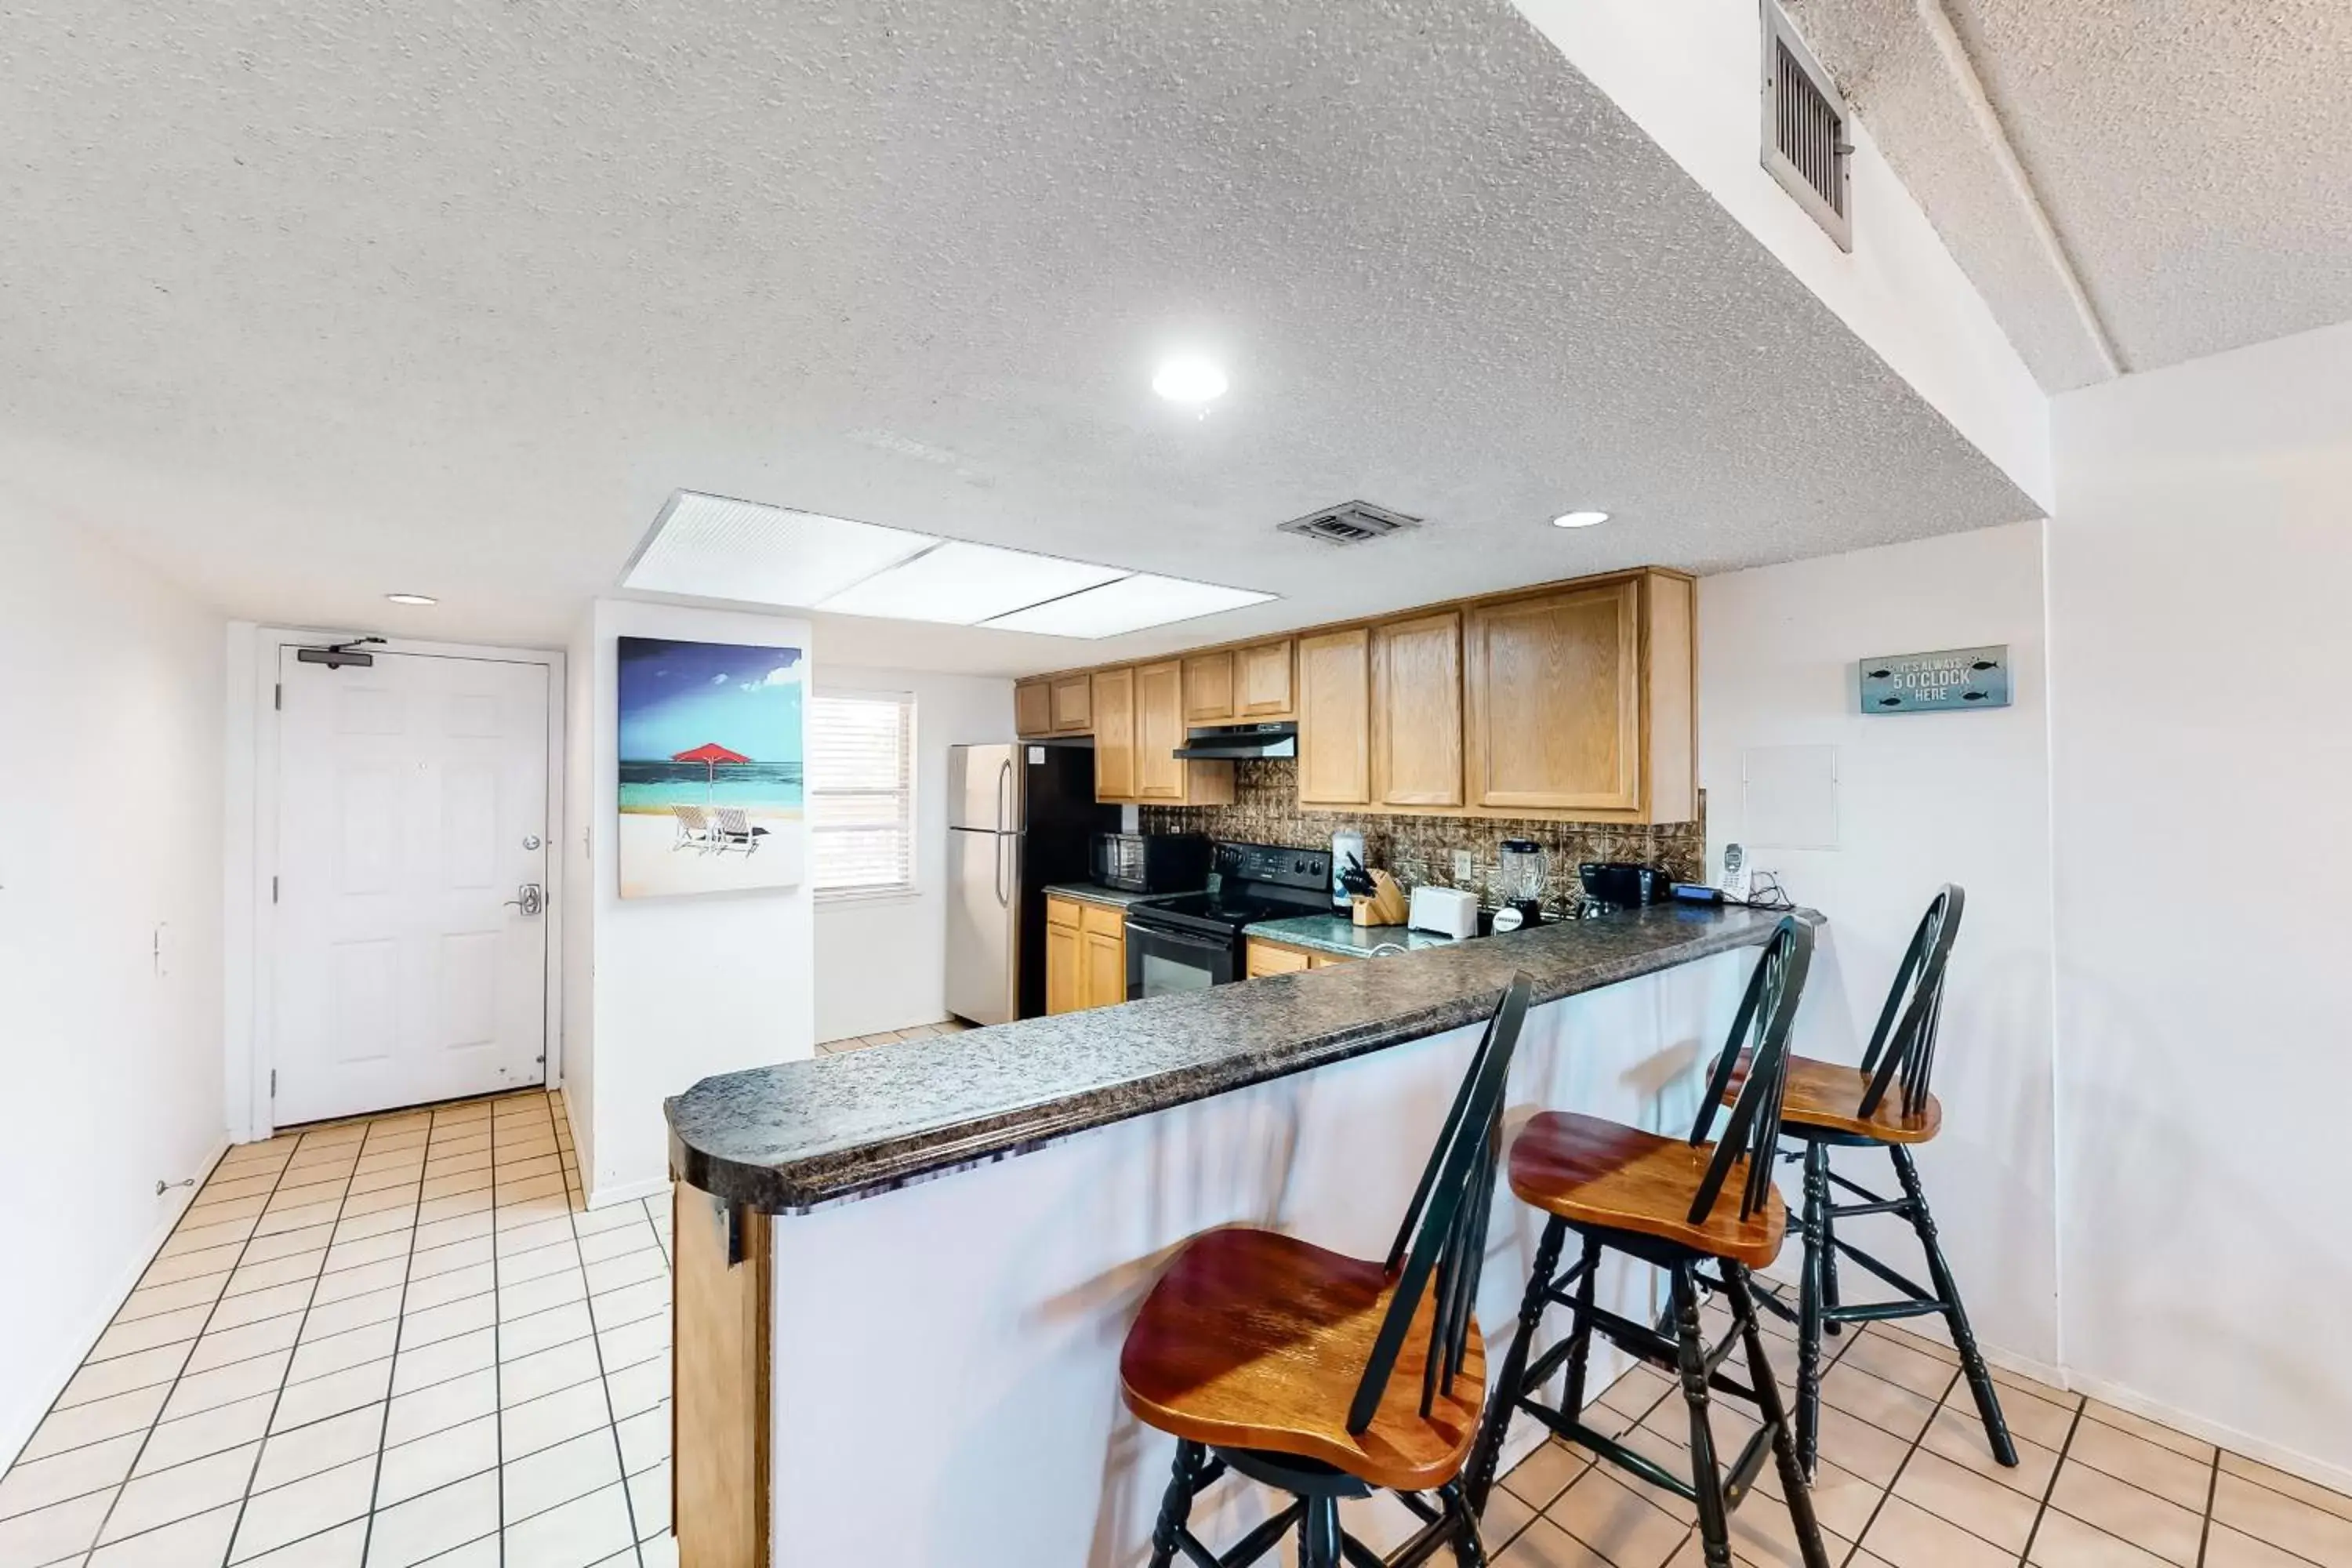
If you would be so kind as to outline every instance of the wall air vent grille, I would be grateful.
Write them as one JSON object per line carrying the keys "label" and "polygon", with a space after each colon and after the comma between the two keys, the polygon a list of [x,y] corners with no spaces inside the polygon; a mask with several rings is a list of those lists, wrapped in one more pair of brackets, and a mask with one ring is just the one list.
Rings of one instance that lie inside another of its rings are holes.
{"label": "wall air vent grille", "polygon": [[1422,520],[1361,500],[1350,500],[1280,524],[1277,531],[1295,533],[1340,545],[1362,544],[1419,525]]}
{"label": "wall air vent grille", "polygon": [[1828,72],[1807,48],[1776,0],[1763,0],[1762,164],[1843,250],[1852,251],[1849,110]]}

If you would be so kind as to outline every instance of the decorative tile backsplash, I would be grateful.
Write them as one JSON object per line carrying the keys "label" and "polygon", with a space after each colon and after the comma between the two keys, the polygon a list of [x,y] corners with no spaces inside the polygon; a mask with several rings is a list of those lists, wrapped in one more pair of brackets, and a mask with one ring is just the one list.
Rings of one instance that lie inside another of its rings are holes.
{"label": "decorative tile backsplash", "polygon": [[[1698,821],[1650,826],[1538,820],[1402,816],[1305,810],[1297,805],[1296,759],[1257,759],[1235,763],[1235,803],[1228,806],[1141,807],[1140,825],[1147,833],[1200,833],[1214,838],[1328,850],[1334,831],[1361,831],[1370,865],[1391,871],[1407,888],[1429,884],[1468,887],[1491,907],[1499,840],[1530,839],[1545,847],[1552,865],[1548,903],[1564,909],[1578,891],[1576,867],[1586,860],[1630,861],[1665,867],[1676,880],[1704,881],[1706,842],[1703,792]],[[1458,848],[1473,856],[1472,875],[1457,884],[1452,858]]]}

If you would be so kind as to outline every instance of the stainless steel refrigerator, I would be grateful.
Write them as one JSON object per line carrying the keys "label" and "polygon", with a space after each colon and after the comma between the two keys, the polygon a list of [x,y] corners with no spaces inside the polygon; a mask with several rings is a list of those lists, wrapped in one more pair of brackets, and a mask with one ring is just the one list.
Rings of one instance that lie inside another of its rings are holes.
{"label": "stainless steel refrigerator", "polygon": [[1045,886],[1088,879],[1092,836],[1118,828],[1119,809],[1095,802],[1094,752],[1088,744],[1024,743],[953,746],[950,751],[948,793],[946,998],[949,1013],[984,1026],[1040,1015],[1045,1009]]}

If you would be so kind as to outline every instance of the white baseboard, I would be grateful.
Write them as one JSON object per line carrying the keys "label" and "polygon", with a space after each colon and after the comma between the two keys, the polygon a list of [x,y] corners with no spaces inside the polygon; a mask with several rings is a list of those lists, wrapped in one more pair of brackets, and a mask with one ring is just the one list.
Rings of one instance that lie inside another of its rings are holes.
{"label": "white baseboard", "polygon": [[2302,1454],[2220,1423],[2168,1405],[2123,1386],[2096,1377],[2077,1376],[2071,1385],[2075,1391],[2337,1492],[2352,1495],[2352,1469]]}
{"label": "white baseboard", "polygon": [[171,1191],[169,1209],[100,1300],[97,1311],[68,1343],[68,1354],[34,1386],[50,1391],[37,1402],[0,1415],[0,1454],[8,1457],[0,1466],[1,1474],[15,1461],[138,1283],[231,1144],[225,1133],[201,1163],[199,1177],[189,1187]]}
{"label": "white baseboard", "polygon": [[611,1206],[618,1204],[665,1195],[671,1190],[672,1183],[667,1177],[624,1184],[609,1184],[589,1189],[585,1199],[586,1206],[592,1210]]}

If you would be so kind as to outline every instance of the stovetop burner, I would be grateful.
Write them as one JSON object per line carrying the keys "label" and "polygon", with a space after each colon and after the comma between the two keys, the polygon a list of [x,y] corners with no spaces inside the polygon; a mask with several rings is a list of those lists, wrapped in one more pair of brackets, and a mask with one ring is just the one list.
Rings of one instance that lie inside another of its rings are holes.
{"label": "stovetop burner", "polygon": [[1303,902],[1292,903],[1222,891],[1218,893],[1195,893],[1143,900],[1137,906],[1240,926],[1258,921],[1285,918],[1316,911],[1313,904]]}

